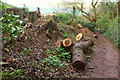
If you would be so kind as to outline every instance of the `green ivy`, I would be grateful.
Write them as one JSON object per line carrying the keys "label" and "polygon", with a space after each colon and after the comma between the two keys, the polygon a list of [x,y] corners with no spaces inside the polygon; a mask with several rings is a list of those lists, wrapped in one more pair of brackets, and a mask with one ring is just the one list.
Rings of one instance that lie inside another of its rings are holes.
{"label": "green ivy", "polygon": [[19,54],[23,55],[27,54],[25,55],[29,54],[27,55],[31,55],[34,54],[30,52],[32,52],[31,48],[23,48],[23,51]]}
{"label": "green ivy", "polygon": [[5,34],[7,38],[3,38],[3,40],[5,40],[9,43],[15,38],[19,37],[21,35],[19,35],[21,32],[23,28],[22,23],[23,22],[19,20],[19,16],[17,16],[10,14],[7,14],[3,15],[0,19],[1,22],[2,20],[2,26],[0,26],[2,30],[1,32],[0,30],[1,33],[0,34],[4,34],[3,35]]}
{"label": "green ivy", "polygon": [[5,68],[2,73],[2,77],[3,75],[2,79],[4,80],[9,79],[16,79],[21,77],[24,73],[22,69],[14,70],[12,72],[8,72],[7,68],[6,70]]}
{"label": "green ivy", "polygon": [[64,48],[59,47],[55,49],[57,50],[56,51],[52,51],[48,49],[46,51],[47,54],[51,54],[50,55],[49,57],[44,59],[42,62],[42,64],[43,66],[48,65],[49,66],[50,65],[60,68],[58,67],[63,67],[65,64],[61,61],[64,60],[68,62],[70,62],[71,55],[70,52],[65,52]]}
{"label": "green ivy", "polygon": [[3,4],[2,3],[0,0],[0,7],[2,11],[4,14],[2,14],[2,18],[1,16],[0,20],[2,23],[2,25],[0,27],[2,30],[0,30],[0,34],[4,34],[2,35],[6,38],[1,39],[7,41],[7,43],[9,43],[15,38],[19,37],[21,35],[19,35],[21,32],[23,28],[22,23],[23,22],[19,20],[19,16],[17,15],[7,14],[6,11],[6,6]]}

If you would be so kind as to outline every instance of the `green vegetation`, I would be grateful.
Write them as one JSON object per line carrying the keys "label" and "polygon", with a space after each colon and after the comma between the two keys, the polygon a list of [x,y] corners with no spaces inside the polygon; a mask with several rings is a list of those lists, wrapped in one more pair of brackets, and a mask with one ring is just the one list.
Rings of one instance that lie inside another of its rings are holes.
{"label": "green vegetation", "polygon": [[51,21],[49,20],[53,19],[47,16],[44,17],[48,20],[46,21]]}
{"label": "green vegetation", "polygon": [[[97,26],[96,29],[97,30],[100,32],[103,32],[104,36],[105,36],[109,39],[113,41],[115,45],[119,46],[120,44],[119,30],[118,32],[119,28],[118,30],[119,26],[118,28],[119,20],[120,18],[116,16],[118,15],[115,14],[113,13],[117,12],[116,8],[116,4],[110,2],[108,3],[101,2],[100,6],[98,7],[100,7],[100,11],[101,11],[103,12],[99,13],[97,22],[96,23]],[[107,12],[108,13],[105,12],[106,10]]]}
{"label": "green vegetation", "polygon": [[96,25],[95,22],[86,22],[82,20],[80,16],[76,15],[73,15],[69,13],[57,13],[56,16],[57,17],[56,21],[57,23],[61,23],[65,25],[63,26],[67,25],[71,25],[75,27],[77,24],[81,24],[83,26],[81,27],[86,27],[92,31],[96,31],[95,30]]}
{"label": "green vegetation", "polygon": [[29,8],[24,4],[23,3],[23,7],[27,13],[28,11],[29,13]]}
{"label": "green vegetation", "polygon": [[5,68],[2,73],[1,72],[0,74],[3,74],[2,75],[2,80],[11,79],[17,79],[21,77],[24,73],[25,72],[21,69],[11,71],[13,72],[8,72],[7,68],[6,70]]}
{"label": "green vegetation", "polygon": [[51,65],[58,68],[62,67],[66,64],[61,61],[65,61],[70,62],[71,56],[70,52],[66,52],[64,49],[64,48],[59,47],[55,49],[57,50],[56,51],[52,51],[48,49],[47,48],[46,53],[50,55],[49,57],[44,59],[42,62],[43,64],[42,65],[44,66],[49,65],[47,66]]}
{"label": "green vegetation", "polygon": [[[2,25],[0,27],[2,30],[0,30],[0,34],[4,34],[2,35],[4,36],[2,40],[4,41],[4,40],[8,43],[9,43],[15,38],[16,38],[20,37],[20,33],[22,33],[23,26],[22,25],[22,21],[19,20],[19,16],[11,15],[13,14],[7,14],[5,11],[4,14],[0,19],[1,22],[2,20]],[[4,11],[6,7],[5,6],[3,3],[1,7],[3,11]]]}
{"label": "green vegetation", "polygon": [[112,40],[115,44],[115,45],[120,46],[120,38],[118,30],[118,18],[115,18],[115,20],[111,21],[108,22],[108,25],[104,34],[104,36],[108,37],[107,38]]}
{"label": "green vegetation", "polygon": [[86,27],[90,30],[94,32],[95,31],[96,23],[94,22],[83,22],[82,25],[84,27]]}
{"label": "green vegetation", "polygon": [[73,13],[74,17],[76,13],[76,8],[77,7],[73,6]]}
{"label": "green vegetation", "polygon": [[3,40],[5,40],[9,43],[15,38],[20,37],[19,33],[20,34],[22,30],[22,27],[23,29],[22,23],[19,19],[19,17],[11,14],[6,14],[1,18],[0,19],[2,22],[2,27],[1,25],[2,31],[0,31],[2,33],[4,34],[2,35],[6,35],[7,38],[3,38]]}
{"label": "green vegetation", "polygon": [[24,51],[19,54],[26,55],[24,54],[28,55],[32,55],[31,51],[32,51],[30,48],[26,49],[28,48],[24,48],[23,50]]}
{"label": "green vegetation", "polygon": [[65,24],[70,24],[72,20],[72,16],[73,18],[72,14],[64,13],[57,13],[56,16],[57,17],[56,22],[59,23],[61,22]]}
{"label": "green vegetation", "polygon": [[[5,3],[0,0],[0,6],[3,6],[3,5],[7,8],[18,8],[12,5],[10,5],[6,3]],[[2,8],[2,9],[3,9],[4,8]],[[1,8],[1,7],[0,7],[0,8]]]}
{"label": "green vegetation", "polygon": [[10,79],[16,79],[21,77],[24,73],[25,72],[21,69],[11,71],[13,72],[8,72],[8,70],[6,69],[4,70],[3,70],[2,74],[2,78],[3,80]]}

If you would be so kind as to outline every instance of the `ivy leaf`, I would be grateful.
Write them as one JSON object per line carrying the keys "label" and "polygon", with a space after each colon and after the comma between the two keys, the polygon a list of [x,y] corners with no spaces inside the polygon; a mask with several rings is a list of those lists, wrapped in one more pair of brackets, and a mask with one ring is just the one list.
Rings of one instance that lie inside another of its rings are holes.
{"label": "ivy leaf", "polygon": [[85,55],[86,58],[91,58],[91,56]]}
{"label": "ivy leaf", "polygon": [[15,15],[16,19],[17,18],[21,17],[19,15]]}
{"label": "ivy leaf", "polygon": [[19,37],[17,35],[13,35],[14,39],[15,38]]}
{"label": "ivy leaf", "polygon": [[0,34],[2,34],[2,30],[0,30]]}
{"label": "ivy leaf", "polygon": [[5,48],[5,51],[9,52],[9,49],[7,48]]}
{"label": "ivy leaf", "polygon": [[6,5],[2,4],[2,9],[5,10],[5,6]]}
{"label": "ivy leaf", "polygon": [[8,25],[9,29],[13,24],[11,23],[9,23]]}
{"label": "ivy leaf", "polygon": [[12,33],[17,29],[13,27],[12,27],[11,29],[11,33]]}
{"label": "ivy leaf", "polygon": [[71,52],[67,52],[62,54],[67,55]]}
{"label": "ivy leaf", "polygon": [[9,43],[11,41],[11,37],[8,37],[6,41]]}
{"label": "ivy leaf", "polygon": [[6,18],[2,17],[1,16],[0,21],[5,19]]}
{"label": "ivy leaf", "polygon": [[21,30],[23,28],[19,27],[15,27],[18,29],[16,30]]}

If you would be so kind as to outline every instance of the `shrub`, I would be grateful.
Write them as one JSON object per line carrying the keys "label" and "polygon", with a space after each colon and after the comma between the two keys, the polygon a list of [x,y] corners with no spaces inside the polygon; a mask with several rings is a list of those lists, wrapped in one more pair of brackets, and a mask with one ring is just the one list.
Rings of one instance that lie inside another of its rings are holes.
{"label": "shrub", "polygon": [[119,29],[118,25],[119,23],[118,22],[120,18],[118,18],[116,17],[113,21],[112,16],[108,11],[106,15],[104,12],[100,14],[99,17],[99,18],[96,23],[97,27],[97,30],[101,32],[104,32],[104,36],[108,37],[107,38],[112,40],[113,41],[115,45],[119,46],[120,44],[120,36],[118,35],[120,35],[118,31],[119,30],[118,27]]}
{"label": "shrub", "polygon": [[94,32],[95,30],[96,25],[95,22],[82,22],[81,26],[82,25],[84,27],[86,27],[90,30]]}
{"label": "shrub", "polygon": [[70,24],[71,20],[72,20],[71,15],[72,17],[72,14],[62,13],[57,13],[56,16],[57,19],[56,20],[57,23],[64,22],[62,23]]}
{"label": "shrub", "polygon": [[112,20],[111,14],[109,12],[105,13],[104,12],[100,14],[99,13],[99,18],[96,23],[97,29],[98,30],[102,32],[106,31],[106,30],[109,25],[109,24]]}
{"label": "shrub", "polygon": [[0,19],[0,22],[2,22],[2,25],[0,25],[0,34],[3,34],[3,39],[1,40],[5,41],[4,40],[8,43],[9,43],[15,38],[19,37],[21,35],[18,35],[22,32],[23,26],[22,25],[22,21],[19,20],[19,16],[11,15],[13,14],[8,14],[4,11],[6,11],[6,9],[5,5],[1,3],[1,0],[0,2],[0,8],[3,12],[4,13]]}
{"label": "shrub", "polygon": [[5,14],[5,15],[0,18],[0,19],[2,22],[2,26],[0,26],[2,30],[0,32],[4,34],[3,35],[5,34],[5,38],[2,39],[5,40],[9,43],[15,38],[19,37],[19,35],[22,30],[23,26],[22,25],[22,21],[19,20],[19,16],[17,16],[10,14]]}
{"label": "shrub", "polygon": [[109,26],[108,24],[105,34],[104,32],[104,36],[108,37],[107,38],[112,40],[115,44],[115,45],[120,46],[120,38],[119,34],[120,36],[118,29],[119,31],[118,27],[119,29],[118,23],[119,25],[118,20],[120,18],[115,18],[115,20],[109,22]]}
{"label": "shrub", "polygon": [[51,65],[55,67],[59,67],[57,68],[65,66],[63,65],[65,64],[61,61],[65,61],[64,60],[68,62],[70,62],[71,56],[70,52],[66,52],[64,49],[64,48],[59,47],[55,49],[57,50],[56,51],[52,51],[48,49],[46,51],[47,54],[49,54],[51,55],[47,58],[43,59],[42,64],[43,66],[48,65],[48,66]]}
{"label": "shrub", "polygon": [[22,69],[14,70],[10,72],[9,73],[7,69],[4,69],[1,74],[2,74],[2,79],[5,80],[10,80],[8,79],[17,80],[15,79],[21,78],[21,77],[24,73],[24,71]]}

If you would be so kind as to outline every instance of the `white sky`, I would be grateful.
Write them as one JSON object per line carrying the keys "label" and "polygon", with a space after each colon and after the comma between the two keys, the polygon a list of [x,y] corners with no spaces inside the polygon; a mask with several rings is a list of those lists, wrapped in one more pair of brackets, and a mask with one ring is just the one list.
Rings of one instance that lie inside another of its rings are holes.
{"label": "white sky", "polygon": [[0,0],[7,3],[11,5],[13,5],[19,7],[23,7],[23,3],[24,4],[28,7],[50,7],[50,5],[54,5],[62,1],[60,0]]}
{"label": "white sky", "polygon": [[[23,7],[23,3],[24,4],[28,7],[46,7],[44,8],[48,7],[47,8],[52,6],[53,7],[57,6],[55,5],[63,1],[75,1],[73,0],[0,0],[9,4],[12,5],[19,7]],[[84,3],[89,4],[90,4],[92,0],[81,0],[82,1],[84,1]],[[108,1],[110,0],[101,0],[103,1]],[[110,1],[115,1],[116,0],[112,0]],[[79,1],[80,1],[80,0],[77,0]],[[100,0],[98,0],[100,1],[102,1]]]}

